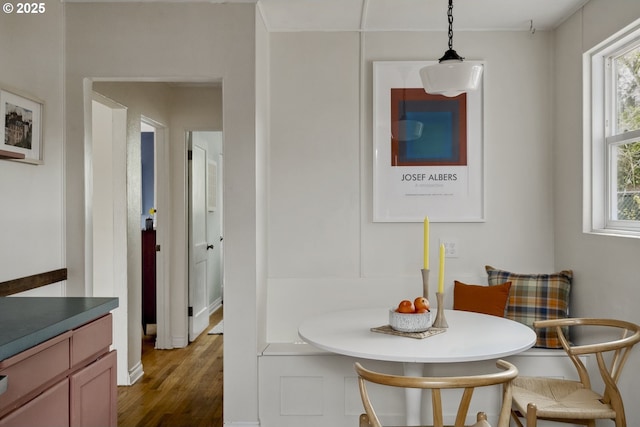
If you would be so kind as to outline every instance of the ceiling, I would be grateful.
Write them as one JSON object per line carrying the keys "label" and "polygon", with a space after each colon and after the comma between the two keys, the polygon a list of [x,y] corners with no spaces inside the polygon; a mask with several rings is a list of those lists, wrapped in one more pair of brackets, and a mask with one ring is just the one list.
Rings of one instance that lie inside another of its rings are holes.
{"label": "ceiling", "polygon": [[[447,16],[448,0],[442,0],[61,0],[70,3],[110,2],[115,3],[137,2],[210,3],[257,3],[266,23],[269,32],[317,31],[446,31],[448,26]],[[454,0],[453,19],[453,31],[488,31],[533,31],[554,29],[590,0]]]}
{"label": "ceiling", "polygon": [[[445,31],[448,25],[447,16],[448,0],[259,0],[258,5],[265,19],[269,31]],[[590,0],[454,0],[453,17],[453,30],[474,30],[527,31],[553,29]],[[224,3],[247,2],[249,0],[211,0]]]}

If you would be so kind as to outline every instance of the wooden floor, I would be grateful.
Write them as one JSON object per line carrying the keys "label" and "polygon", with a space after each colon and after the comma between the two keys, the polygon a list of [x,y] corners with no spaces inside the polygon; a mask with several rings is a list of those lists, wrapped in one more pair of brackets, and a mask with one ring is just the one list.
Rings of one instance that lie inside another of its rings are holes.
{"label": "wooden floor", "polygon": [[144,375],[135,385],[118,387],[118,426],[127,427],[139,426],[144,427],[187,427],[223,427],[222,409],[223,405],[223,335],[207,335],[208,330],[222,320],[222,308],[211,315],[209,328],[185,348],[169,350],[154,350],[155,336],[148,335],[143,338],[142,360]]}

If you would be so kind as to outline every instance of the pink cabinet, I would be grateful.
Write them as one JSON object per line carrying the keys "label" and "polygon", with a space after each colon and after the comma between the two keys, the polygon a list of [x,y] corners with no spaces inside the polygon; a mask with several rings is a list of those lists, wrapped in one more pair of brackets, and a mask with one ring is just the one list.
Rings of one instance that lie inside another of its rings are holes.
{"label": "pink cabinet", "polygon": [[116,352],[112,351],[105,356],[70,376],[70,427],[100,427],[117,426],[117,405]]}
{"label": "pink cabinet", "polygon": [[68,332],[0,362],[0,374],[6,377],[8,382],[6,392],[0,395],[0,414],[4,413],[23,405],[34,397],[37,393],[63,379],[69,371],[70,365],[70,358],[69,339],[72,333]]}
{"label": "pink cabinet", "polygon": [[65,378],[61,381],[53,386],[45,390],[42,394],[0,419],[0,427],[33,427],[37,426],[60,427],[64,427],[69,425],[69,380]]}
{"label": "pink cabinet", "polygon": [[117,426],[116,351],[108,351],[112,340],[112,315],[108,314],[76,329],[64,333],[0,362],[0,376],[4,376],[8,379],[6,391],[0,395],[0,427],[36,427],[41,426],[52,427],[65,426],[102,427]]}

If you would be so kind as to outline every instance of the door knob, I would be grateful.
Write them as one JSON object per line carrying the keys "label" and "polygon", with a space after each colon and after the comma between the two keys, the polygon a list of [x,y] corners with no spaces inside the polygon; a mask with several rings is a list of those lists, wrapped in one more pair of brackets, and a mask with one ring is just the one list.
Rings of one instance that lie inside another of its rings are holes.
{"label": "door knob", "polygon": [[209,244],[208,246],[207,244],[207,250],[214,249],[214,245],[213,244]]}

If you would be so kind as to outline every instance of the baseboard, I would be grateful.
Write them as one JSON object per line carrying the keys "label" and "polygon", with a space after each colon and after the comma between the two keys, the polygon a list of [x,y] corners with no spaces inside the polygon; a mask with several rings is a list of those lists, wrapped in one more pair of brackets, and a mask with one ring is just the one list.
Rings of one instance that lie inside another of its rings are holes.
{"label": "baseboard", "polygon": [[187,337],[174,337],[176,336],[172,337],[172,348],[183,348],[187,346],[189,342]]}
{"label": "baseboard", "polygon": [[226,427],[259,427],[261,423],[257,422],[225,422],[224,425]]}
{"label": "baseboard", "polygon": [[133,368],[129,370],[129,384],[132,385],[138,381],[144,375],[143,366],[140,360]]}
{"label": "baseboard", "polygon": [[222,307],[222,298],[220,297],[213,301],[209,306],[209,315],[213,314],[216,311],[220,308]]}

